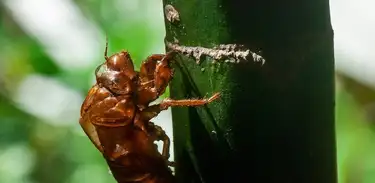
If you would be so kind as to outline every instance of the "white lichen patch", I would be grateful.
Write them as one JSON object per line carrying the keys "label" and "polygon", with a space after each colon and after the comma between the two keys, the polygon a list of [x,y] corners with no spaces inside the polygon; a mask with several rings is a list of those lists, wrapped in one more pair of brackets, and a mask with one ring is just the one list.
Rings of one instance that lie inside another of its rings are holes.
{"label": "white lichen patch", "polygon": [[180,21],[179,14],[177,10],[171,5],[167,4],[169,5],[166,5],[164,9],[165,13],[165,15],[168,21],[173,23],[176,22]]}
{"label": "white lichen patch", "polygon": [[166,44],[168,48],[181,53],[185,55],[194,57],[198,65],[200,62],[200,60],[202,56],[207,56],[213,58],[214,63],[220,60],[223,60],[224,62],[235,63],[239,63],[242,61],[247,61],[252,60],[256,62],[261,62],[263,66],[264,62],[265,64],[265,59],[261,56],[256,53],[251,51],[247,48],[246,49],[243,45],[231,44],[223,44],[213,48],[197,47],[192,47],[184,46],[168,42],[166,42]]}

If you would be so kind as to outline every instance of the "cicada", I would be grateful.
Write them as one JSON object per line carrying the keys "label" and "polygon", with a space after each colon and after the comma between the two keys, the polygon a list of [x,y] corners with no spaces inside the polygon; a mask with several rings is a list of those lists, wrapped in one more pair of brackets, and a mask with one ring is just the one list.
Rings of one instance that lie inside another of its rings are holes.
{"label": "cicada", "polygon": [[[150,121],[162,111],[167,109],[172,106],[199,106],[207,104],[219,98],[219,93],[214,94],[211,98],[195,99],[175,100],[168,98],[162,100],[159,104],[149,105],[164,93],[166,88],[171,80],[173,75],[173,70],[170,65],[174,53],[170,52],[166,54],[153,54],[143,61],[139,71],[135,71],[133,62],[130,55],[127,51],[121,51],[109,57],[107,55],[108,42],[107,40],[104,54],[105,62],[98,66],[95,72],[96,82],[89,91],[82,105],[80,113],[81,115],[79,122],[84,131],[94,145],[104,156],[115,179],[120,183],[174,183],[174,177],[169,167],[174,164],[168,160],[169,158],[170,139],[162,128]],[[155,141],[163,141],[162,153],[158,151]]]}

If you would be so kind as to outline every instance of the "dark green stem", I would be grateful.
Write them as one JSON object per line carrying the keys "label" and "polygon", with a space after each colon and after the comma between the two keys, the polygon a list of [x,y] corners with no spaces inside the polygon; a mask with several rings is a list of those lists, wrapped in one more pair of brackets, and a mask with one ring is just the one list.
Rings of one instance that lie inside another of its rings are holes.
{"label": "dark green stem", "polygon": [[251,0],[247,1],[231,0],[163,0],[166,10],[166,50],[177,50],[180,54],[176,57],[175,75],[170,88],[171,98],[178,99],[208,96],[218,91],[222,93],[222,98],[204,107],[190,108],[172,108],[175,147],[176,175],[180,183],[240,183],[244,182],[281,183],[336,183],[336,150],[334,126],[334,77],[333,32],[331,27],[328,0],[291,0],[287,1],[273,0]]}

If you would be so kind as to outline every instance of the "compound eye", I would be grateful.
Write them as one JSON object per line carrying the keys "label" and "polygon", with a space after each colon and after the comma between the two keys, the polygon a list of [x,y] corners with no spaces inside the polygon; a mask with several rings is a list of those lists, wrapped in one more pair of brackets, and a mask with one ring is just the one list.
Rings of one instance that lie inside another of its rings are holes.
{"label": "compound eye", "polygon": [[100,65],[96,68],[95,73],[96,78],[97,78],[103,75],[107,70],[107,65],[105,65],[104,63]]}

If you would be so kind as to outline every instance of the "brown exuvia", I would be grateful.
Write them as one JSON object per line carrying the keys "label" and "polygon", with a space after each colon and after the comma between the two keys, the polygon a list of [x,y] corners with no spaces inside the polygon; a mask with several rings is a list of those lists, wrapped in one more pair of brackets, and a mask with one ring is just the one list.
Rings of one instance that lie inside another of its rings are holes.
{"label": "brown exuvia", "polygon": [[[143,62],[139,71],[135,71],[132,60],[128,52],[122,51],[107,58],[107,45],[106,43],[105,56],[105,62],[98,67],[95,72],[97,82],[89,91],[82,105],[81,110],[80,124],[84,131],[92,142],[105,158],[117,182],[122,183],[174,183],[174,177],[168,166],[172,166],[173,162],[168,161],[169,157],[169,152],[170,140],[162,128],[149,121],[156,116],[162,111],[172,106],[198,106],[207,104],[220,97],[218,92],[208,99],[190,99],[180,100],[164,99],[161,103],[154,105],[149,104],[163,94],[171,79],[173,74],[172,69],[169,65],[173,55],[172,52],[165,54],[155,54],[150,56]],[[159,152],[154,142],[159,140],[163,142],[162,154]]]}

